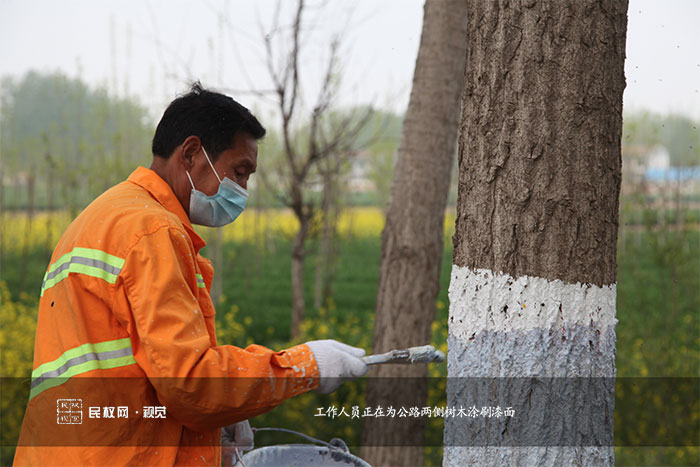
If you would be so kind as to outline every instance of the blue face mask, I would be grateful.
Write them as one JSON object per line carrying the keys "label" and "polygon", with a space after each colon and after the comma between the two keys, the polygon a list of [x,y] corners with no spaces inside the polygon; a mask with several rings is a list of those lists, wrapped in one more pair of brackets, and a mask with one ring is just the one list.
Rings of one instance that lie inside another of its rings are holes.
{"label": "blue face mask", "polygon": [[218,175],[206,152],[202,147],[205,156],[220,183],[219,188],[216,194],[209,196],[195,189],[189,172],[186,172],[192,187],[190,198],[189,215],[191,222],[196,224],[213,227],[219,227],[231,223],[241,214],[245,207],[248,196],[248,191],[227,177],[222,180]]}

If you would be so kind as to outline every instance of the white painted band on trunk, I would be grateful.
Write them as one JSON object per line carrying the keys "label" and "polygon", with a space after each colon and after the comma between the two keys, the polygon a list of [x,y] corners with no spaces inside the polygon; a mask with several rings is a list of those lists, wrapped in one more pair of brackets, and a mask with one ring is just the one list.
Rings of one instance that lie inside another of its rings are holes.
{"label": "white painted band on trunk", "polygon": [[475,334],[485,330],[502,332],[525,331],[536,329],[549,329],[569,325],[594,326],[602,332],[609,326],[616,324],[616,284],[601,287],[589,284],[571,284],[556,280],[551,281],[543,278],[526,276],[515,278],[505,273],[495,273],[486,269],[473,269],[453,265],[449,289],[450,310],[449,327],[450,334],[463,342]]}

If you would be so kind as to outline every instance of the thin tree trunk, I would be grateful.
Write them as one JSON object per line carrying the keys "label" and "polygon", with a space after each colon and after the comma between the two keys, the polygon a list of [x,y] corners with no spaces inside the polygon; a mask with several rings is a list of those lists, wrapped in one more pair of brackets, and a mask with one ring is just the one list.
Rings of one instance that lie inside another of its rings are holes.
{"label": "thin tree trunk", "polygon": [[213,278],[210,295],[213,303],[215,306],[220,303],[223,292],[223,286],[222,279],[225,274],[225,270],[223,262],[223,242],[222,229],[218,228],[214,229],[209,245],[211,253],[211,258],[215,271],[216,271]]}
{"label": "thin tree trunk", "polygon": [[683,167],[679,166],[677,169],[677,177],[675,185],[675,220],[678,227],[684,223],[684,212],[681,211],[681,190],[682,184],[681,171]]}
{"label": "thin tree trunk", "polygon": [[3,164],[0,164],[0,277],[2,274],[5,262],[5,226],[7,221],[5,218],[5,190],[4,175]]}
{"label": "thin tree trunk", "polygon": [[314,294],[313,305],[316,310],[320,309],[323,304],[323,295],[326,271],[325,270],[326,265],[324,248],[326,241],[326,236],[325,225],[324,225],[320,242],[318,255],[316,259],[316,263],[314,285]]}
{"label": "thin tree trunk", "polygon": [[46,245],[46,251],[49,256],[54,248],[52,231],[53,233],[53,221],[54,215],[53,211],[54,207],[54,185],[53,181],[55,170],[55,164],[53,160],[49,146],[49,142],[48,137],[45,136],[44,140],[46,145],[46,150],[45,159],[47,163],[48,172],[46,185],[47,203],[46,233],[47,234]]}
{"label": "thin tree trunk", "polygon": [[339,214],[338,179],[339,167],[333,167],[339,162],[329,157],[325,162],[325,167],[323,171],[323,198],[321,207],[322,211],[322,224],[321,237],[319,243],[319,252],[316,263],[314,293],[314,308],[318,309],[324,305],[332,294],[333,269],[336,253],[335,243],[337,235],[337,222]]}
{"label": "thin tree trunk", "polygon": [[[613,465],[612,427],[615,366],[616,243],[618,228],[618,204],[621,176],[621,142],[627,0],[563,0],[554,2],[472,2],[469,14],[466,75],[459,150],[460,172],[449,316],[447,406],[513,406],[514,417],[445,418],[443,465]],[[487,379],[499,392],[490,389],[478,394],[469,388],[475,377]],[[534,377],[542,386],[522,387]],[[592,391],[581,393],[581,383]]]}
{"label": "thin tree trunk", "polygon": [[333,201],[329,208],[329,221],[324,227],[323,249],[324,253],[324,281],[322,293],[322,303],[327,303],[333,294],[333,285],[336,269],[336,261],[338,257],[338,243],[339,239],[338,232],[338,223],[341,211],[340,200],[338,192],[339,188],[336,179],[336,184],[333,189]]}
{"label": "thin tree trunk", "polygon": [[[242,223],[238,226],[241,230],[243,239],[253,238],[249,234],[255,235],[255,226],[253,222],[249,223]],[[243,260],[248,264],[253,264],[256,260],[256,249],[254,243],[251,248],[247,248],[242,252]],[[247,289],[251,288],[252,274],[249,273],[244,275],[244,285]],[[252,210],[250,207],[247,212],[247,216],[252,216]],[[222,263],[223,261],[223,255],[222,257]]]}
{"label": "thin tree trunk", "polygon": [[328,162],[326,159],[322,164],[326,166],[323,170],[323,194],[321,207],[322,219],[322,228],[318,254],[316,260],[314,287],[314,309],[319,309],[323,303],[323,293],[326,270],[325,272],[327,251],[329,239],[329,213],[331,190],[329,177]]}
{"label": "thin tree trunk", "polygon": [[254,238],[253,236],[254,251],[253,264],[255,269],[254,274],[255,277],[259,277],[260,273],[260,269],[261,257],[265,248],[265,238],[261,224],[262,213],[265,207],[261,205],[254,209]]}
{"label": "thin tree trunk", "polygon": [[292,254],[291,276],[292,282],[293,303],[291,333],[291,338],[296,338],[299,334],[300,330],[300,326],[305,316],[304,277],[304,265],[306,254],[305,245],[310,226],[310,219],[303,215],[299,218],[299,229],[294,239]]}
{"label": "thin tree trunk", "polygon": [[53,221],[54,215],[53,211],[54,207],[53,202],[53,180],[50,173],[47,177],[46,194],[47,192],[47,204],[46,208],[47,212],[46,221],[46,252],[50,255],[54,246],[53,243]]}
{"label": "thin tree trunk", "polygon": [[[443,226],[451,172],[455,156],[466,53],[465,46],[467,4],[462,0],[427,0],[424,9],[424,21],[409,105],[404,122],[385,227],[382,234],[382,248],[374,330],[373,353],[380,353],[399,348],[429,344],[439,288],[440,267],[443,251]],[[362,457],[373,465],[422,465],[426,418],[404,418],[399,426],[390,418],[366,418],[364,422]],[[372,370],[367,387],[366,403],[368,407],[387,406],[424,407],[427,400],[427,366],[384,365]],[[411,377],[416,379],[406,384],[393,384],[390,378]]]}
{"label": "thin tree trunk", "polygon": [[29,251],[31,240],[31,235],[35,204],[35,184],[36,170],[33,165],[30,169],[27,181],[28,204],[26,214],[26,219],[22,255],[22,260],[20,270],[19,295],[20,294],[25,291],[27,277],[27,271]]}

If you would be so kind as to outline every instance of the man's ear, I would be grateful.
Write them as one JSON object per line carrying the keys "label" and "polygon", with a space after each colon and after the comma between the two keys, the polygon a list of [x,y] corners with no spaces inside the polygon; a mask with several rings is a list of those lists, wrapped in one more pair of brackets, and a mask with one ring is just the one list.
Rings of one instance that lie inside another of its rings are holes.
{"label": "man's ear", "polygon": [[178,156],[181,162],[186,170],[191,170],[194,165],[194,157],[200,152],[202,147],[200,138],[196,136],[192,135],[187,137],[180,146],[180,150]]}

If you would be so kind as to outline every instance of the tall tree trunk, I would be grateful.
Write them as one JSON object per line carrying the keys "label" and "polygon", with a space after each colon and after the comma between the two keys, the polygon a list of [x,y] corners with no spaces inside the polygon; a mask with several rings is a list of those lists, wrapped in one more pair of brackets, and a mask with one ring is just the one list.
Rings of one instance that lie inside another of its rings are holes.
{"label": "tall tree trunk", "polygon": [[[429,344],[439,286],[440,267],[443,249],[443,224],[452,166],[455,158],[465,59],[466,12],[467,6],[463,0],[427,0],[424,9],[424,19],[420,45],[415,68],[411,96],[404,123],[385,227],[382,234],[382,249],[374,331],[373,352],[379,353],[399,348]],[[374,465],[422,465],[425,424],[425,418],[419,417],[396,428],[388,418],[366,418],[364,424],[362,457]],[[373,369],[368,380],[366,403],[368,407],[385,406],[423,407],[427,399],[427,369],[425,365],[385,365]],[[412,384],[400,385],[387,384],[388,378],[413,377]]]}
{"label": "tall tree trunk", "polygon": [[[475,418],[473,422],[457,417],[445,418],[443,465],[613,465],[612,424],[615,366],[616,243],[618,228],[618,204],[621,176],[621,142],[627,0],[563,0],[551,2],[472,1],[469,17],[466,76],[459,150],[459,191],[450,296],[447,407],[471,406],[475,401],[465,388],[472,377],[495,378],[490,384],[501,387],[504,402],[514,408],[514,417]],[[517,394],[515,377],[557,378],[558,389]],[[582,381],[596,390],[596,405],[589,399],[574,403]],[[600,415],[596,423],[572,425],[572,420],[579,420]],[[529,443],[522,437],[536,433],[545,434]]]}

